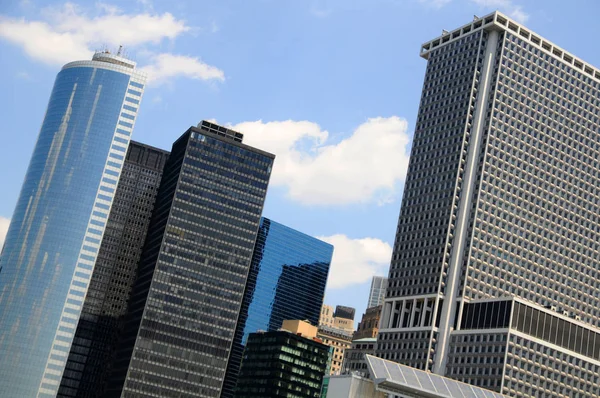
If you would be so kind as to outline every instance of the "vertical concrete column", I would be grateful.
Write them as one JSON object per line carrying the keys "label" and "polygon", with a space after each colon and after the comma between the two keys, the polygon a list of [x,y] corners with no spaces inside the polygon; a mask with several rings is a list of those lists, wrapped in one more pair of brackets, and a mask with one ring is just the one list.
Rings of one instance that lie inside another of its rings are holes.
{"label": "vertical concrete column", "polygon": [[499,36],[498,31],[489,31],[481,74],[479,80],[478,94],[474,117],[470,143],[467,154],[462,191],[460,199],[456,224],[454,245],[451,254],[448,272],[446,295],[443,305],[439,326],[439,337],[435,362],[433,368],[433,372],[441,375],[445,372],[449,339],[456,312],[457,302],[456,298],[459,287],[459,278],[464,255],[464,250],[468,238],[467,233],[469,216],[472,205],[472,198],[475,187],[475,179],[477,163],[481,150],[481,144],[484,133],[486,112],[493,83],[492,76]]}

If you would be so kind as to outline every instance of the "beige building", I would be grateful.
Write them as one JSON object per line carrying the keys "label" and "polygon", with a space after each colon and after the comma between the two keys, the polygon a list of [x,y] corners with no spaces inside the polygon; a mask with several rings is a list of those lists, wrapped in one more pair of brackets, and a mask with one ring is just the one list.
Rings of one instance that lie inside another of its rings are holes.
{"label": "beige building", "polygon": [[310,339],[316,338],[318,329],[317,327],[312,325],[308,322],[300,320],[284,320],[281,329],[301,336]]}
{"label": "beige building", "polygon": [[354,320],[350,319],[342,318],[338,317],[334,317],[333,320],[333,327],[339,329],[346,330],[344,331],[349,331],[350,333],[354,332]]}
{"label": "beige building", "polygon": [[333,307],[329,305],[323,304],[322,306],[321,313],[319,321],[319,325],[331,327],[334,327],[334,311]]}
{"label": "beige building", "polygon": [[318,327],[317,338],[319,339],[325,344],[333,348],[333,352],[331,360],[330,374],[333,375],[340,374],[345,350],[351,346],[352,337],[352,333],[347,331],[322,325]]}
{"label": "beige building", "polygon": [[335,312],[333,306],[323,304],[320,317],[319,324],[321,326],[325,326],[333,328],[341,329],[347,331],[354,332],[354,320],[349,318],[339,317],[334,316]]}

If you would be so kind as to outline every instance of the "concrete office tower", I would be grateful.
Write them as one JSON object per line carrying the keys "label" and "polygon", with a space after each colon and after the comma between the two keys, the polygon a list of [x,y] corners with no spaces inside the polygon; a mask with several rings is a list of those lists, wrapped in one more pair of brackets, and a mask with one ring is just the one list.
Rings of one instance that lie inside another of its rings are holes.
{"label": "concrete office tower", "polygon": [[124,163],[104,235],[76,331],[58,393],[58,397],[103,397],[114,357],[117,342],[123,327],[124,316],[127,309],[127,304],[151,217],[164,166],[169,153],[131,140]]}
{"label": "concrete office tower", "polygon": [[381,276],[373,276],[369,294],[368,304],[367,308],[370,308],[382,305],[385,295],[387,287],[388,278]]}
{"label": "concrete office tower", "polygon": [[[378,341],[378,356],[515,396],[599,396],[600,358],[592,352],[577,350],[595,339],[600,322],[599,247],[600,237],[600,167],[597,159],[600,148],[600,71],[497,11],[422,45],[421,55],[428,63],[394,248]],[[523,324],[533,320],[536,324],[507,330],[521,315],[520,306],[500,307],[511,296],[528,303]],[[497,301],[473,321],[465,324],[466,309],[478,302]],[[502,333],[490,329],[491,325],[504,325]],[[507,312],[513,313],[513,321],[504,319]],[[492,370],[487,364],[502,362]]]}
{"label": "concrete office tower", "polygon": [[321,343],[316,336],[317,328],[305,322],[296,320],[285,320],[280,331],[251,333],[248,338],[238,382],[235,392],[235,398],[307,397],[316,398],[320,397],[322,381],[327,369],[331,348]]}
{"label": "concrete office tower", "polygon": [[287,319],[299,319],[307,321],[314,326],[318,325],[329,269],[334,248],[327,243],[266,218],[262,218],[259,228],[239,318],[221,397],[232,397],[245,345],[249,334],[258,331],[276,331],[282,327],[282,322]]}
{"label": "concrete office tower", "polygon": [[133,286],[127,318],[107,396],[142,397],[187,396],[216,397],[220,395],[249,270],[274,156],[243,144],[241,134],[208,122],[203,122],[196,127],[192,127],[175,142],[166,165],[139,266],[138,276]]}
{"label": "concrete office tower", "polygon": [[137,72],[134,63],[118,55],[102,52],[94,55],[91,61],[76,61],[65,65],[57,76],[44,119],[0,257],[0,351],[4,360],[0,361],[0,387],[3,397],[51,397],[56,395],[100,246],[145,84],[145,77]]}

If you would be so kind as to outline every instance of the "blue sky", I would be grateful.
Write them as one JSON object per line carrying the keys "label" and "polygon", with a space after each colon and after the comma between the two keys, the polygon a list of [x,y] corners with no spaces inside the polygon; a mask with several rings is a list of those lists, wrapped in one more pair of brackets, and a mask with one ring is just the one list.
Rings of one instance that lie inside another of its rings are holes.
{"label": "blue sky", "polygon": [[473,15],[484,15],[498,8],[551,41],[596,66],[600,66],[597,17],[600,4],[593,0],[564,1],[554,0],[338,0],[139,1],[75,2],[26,0],[0,3],[0,106],[3,124],[0,136],[0,245],[10,219],[40,126],[56,74],[65,62],[90,58],[94,49],[125,47],[126,53],[148,72],[152,80],[146,90],[133,139],[167,149],[180,134],[203,119],[211,119],[244,132],[246,143],[275,153],[277,157],[264,215],[284,224],[333,243],[336,247],[325,303],[356,306],[358,321],[365,308],[371,274],[387,274],[426,61],[418,57],[420,44],[472,20]]}

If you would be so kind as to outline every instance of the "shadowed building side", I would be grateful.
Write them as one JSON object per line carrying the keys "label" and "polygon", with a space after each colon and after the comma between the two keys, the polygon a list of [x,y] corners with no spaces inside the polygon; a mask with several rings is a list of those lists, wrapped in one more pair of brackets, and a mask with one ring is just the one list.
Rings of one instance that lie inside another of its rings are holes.
{"label": "shadowed building side", "polygon": [[116,345],[123,327],[123,322],[132,285],[135,278],[142,249],[145,240],[163,169],[169,153],[143,144],[132,141],[129,147],[109,217],[97,260],[69,356],[58,394],[59,397],[103,397],[114,358]]}

